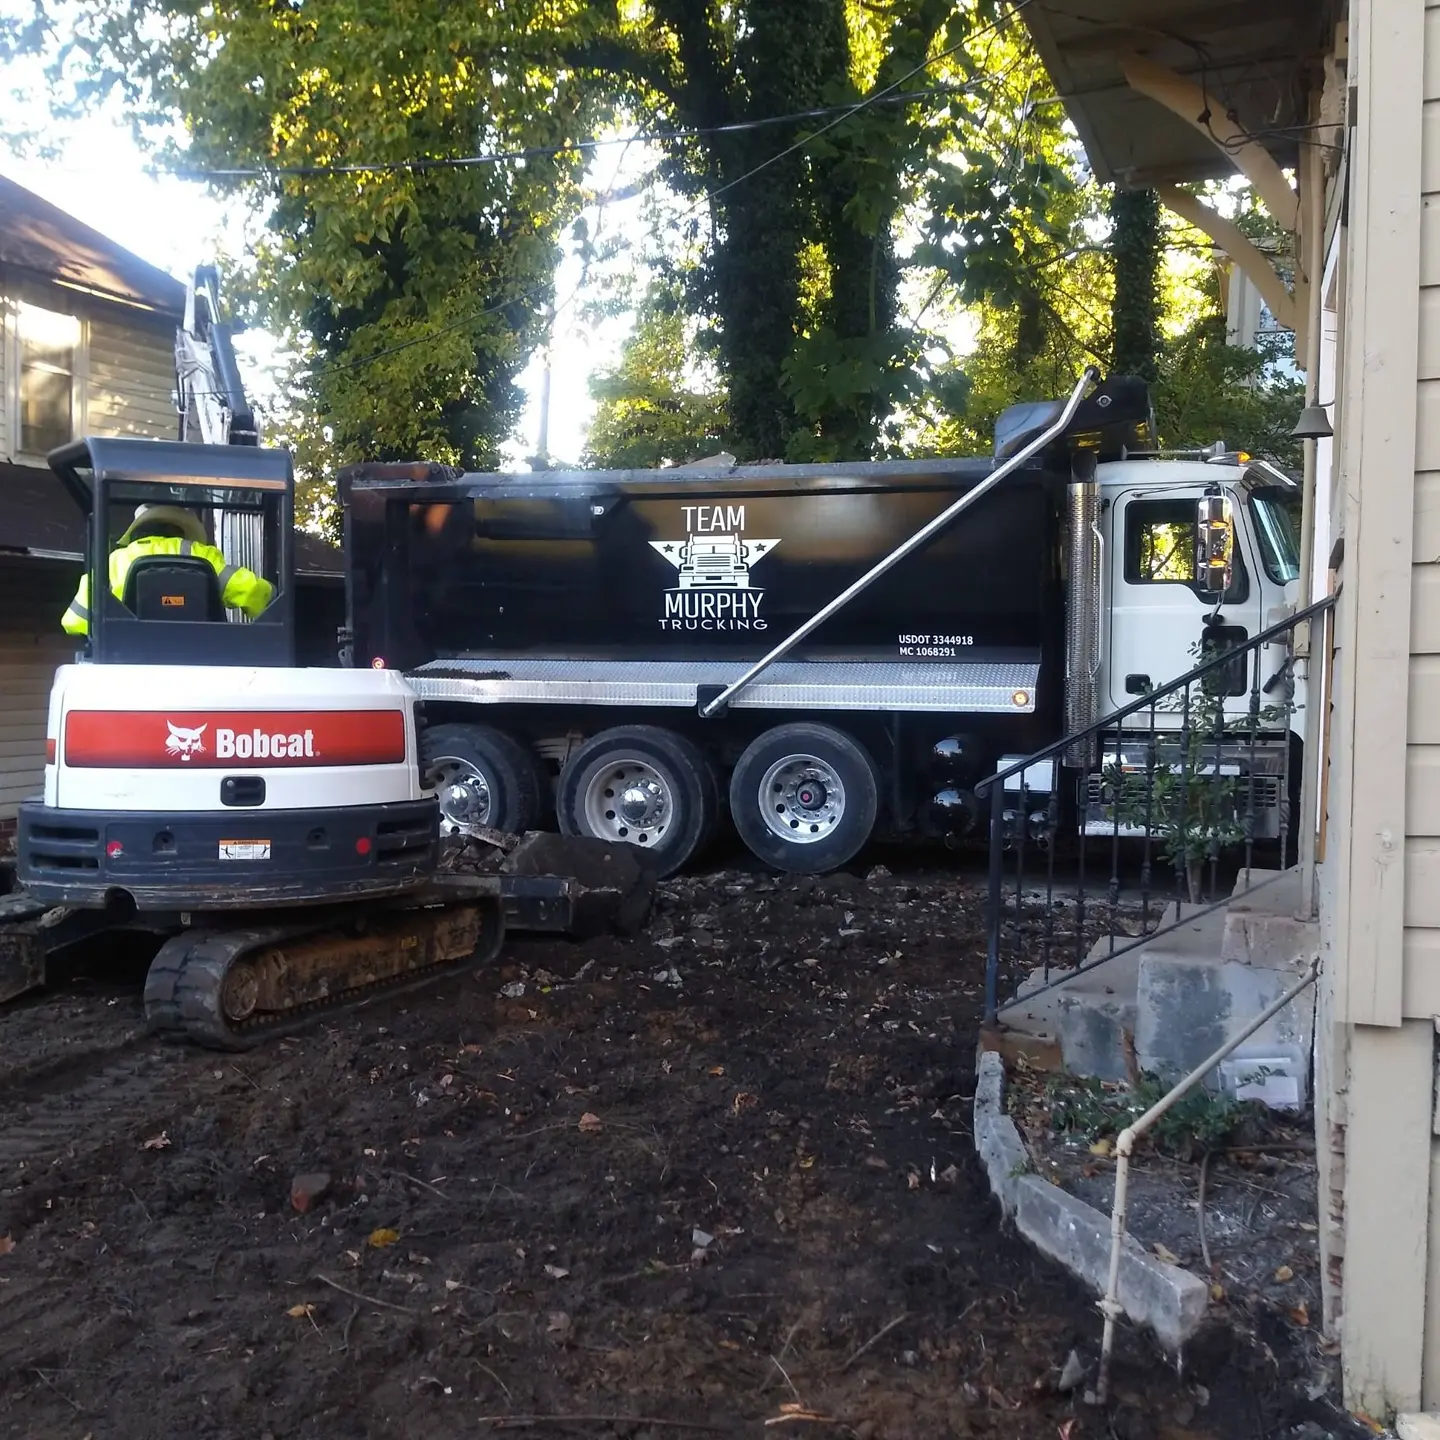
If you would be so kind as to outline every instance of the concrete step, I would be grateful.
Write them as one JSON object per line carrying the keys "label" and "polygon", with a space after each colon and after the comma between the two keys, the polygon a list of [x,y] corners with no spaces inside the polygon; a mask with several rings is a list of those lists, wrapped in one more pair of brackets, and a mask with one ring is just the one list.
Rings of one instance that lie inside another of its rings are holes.
{"label": "concrete step", "polygon": [[1319,937],[1302,892],[1302,874],[1298,866],[1284,872],[1255,869],[1241,872],[1227,910],[1221,955],[1226,960],[1268,968],[1293,969],[1298,965],[1302,972],[1314,956]]}
{"label": "concrete step", "polygon": [[[1147,942],[1139,951],[1135,1045],[1140,1068],[1173,1080],[1188,1074],[1301,976],[1309,959],[1277,963],[1282,952],[1314,950],[1315,940],[1299,932],[1273,931],[1263,951],[1246,950],[1244,958],[1227,958],[1226,949],[1236,933],[1228,909],[1185,923]],[[1292,1105],[1307,1103],[1314,1028],[1314,992],[1305,992],[1271,1020],[1205,1079],[1206,1088],[1253,1095],[1273,1104]],[[1269,888],[1268,901],[1284,889],[1284,880]],[[1283,933],[1286,950],[1277,949]]]}

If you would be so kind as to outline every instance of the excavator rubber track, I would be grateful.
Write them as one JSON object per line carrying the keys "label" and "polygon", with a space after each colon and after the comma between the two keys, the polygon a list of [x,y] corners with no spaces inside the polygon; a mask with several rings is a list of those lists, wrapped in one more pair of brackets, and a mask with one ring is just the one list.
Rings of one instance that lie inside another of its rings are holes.
{"label": "excavator rubber track", "polygon": [[504,908],[498,879],[489,877],[445,877],[420,892],[353,917],[296,915],[292,921],[233,925],[220,920],[190,928],[163,944],[146,976],[144,1001],[147,1023],[156,1033],[218,1050],[243,1051],[309,1027],[325,1015],[350,1009],[378,997],[414,991],[486,964],[496,956],[505,937]]}

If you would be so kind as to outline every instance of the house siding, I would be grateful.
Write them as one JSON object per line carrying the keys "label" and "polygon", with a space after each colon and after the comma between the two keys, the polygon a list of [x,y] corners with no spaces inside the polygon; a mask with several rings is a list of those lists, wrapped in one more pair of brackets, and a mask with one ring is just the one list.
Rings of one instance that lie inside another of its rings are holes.
{"label": "house siding", "polygon": [[73,658],[75,645],[59,628],[59,619],[73,594],[80,572],[79,565],[0,557],[0,682],[5,694],[5,707],[0,716],[0,825],[13,820],[22,801],[39,794],[43,786],[48,698],[55,669]]}
{"label": "house siding", "polygon": [[175,381],[173,322],[161,321],[144,325],[97,317],[90,320],[88,331],[85,429],[90,434],[167,439],[178,438],[178,423],[173,397]]}
{"label": "house siding", "polygon": [[1407,1017],[1429,1018],[1440,1000],[1440,0],[1427,0],[1421,134],[1421,176],[1422,206],[1414,507],[1412,539],[1406,775],[1403,1010]]}
{"label": "house siding", "polygon": [[8,458],[12,455],[11,436],[10,370],[12,365],[13,302],[0,291],[0,458]]}

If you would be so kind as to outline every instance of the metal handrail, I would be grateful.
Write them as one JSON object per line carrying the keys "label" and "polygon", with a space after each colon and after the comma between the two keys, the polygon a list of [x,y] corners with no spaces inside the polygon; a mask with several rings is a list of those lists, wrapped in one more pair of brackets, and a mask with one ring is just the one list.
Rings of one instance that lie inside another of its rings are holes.
{"label": "metal handrail", "polygon": [[1157,701],[1234,662],[1236,656],[1261,648],[1295,629],[1300,624],[1334,606],[1336,596],[1325,597],[1239,644],[1227,648],[1215,657],[1159,688],[1148,692],[1129,704],[1023,758],[996,772],[976,785],[976,796],[983,796],[995,785],[1070,747],[1077,741],[1101,733],[1134,714],[1153,707]]}
{"label": "metal handrail", "polygon": [[839,594],[753,665],[738,679],[700,709],[701,718],[710,718],[759,675],[787,653],[846,604],[1010,474],[1057,439],[1069,424],[1087,389],[1100,378],[1098,369],[1090,365],[1085,371],[1055,422],[1027,445],[999,466],[977,486],[944,510]]}

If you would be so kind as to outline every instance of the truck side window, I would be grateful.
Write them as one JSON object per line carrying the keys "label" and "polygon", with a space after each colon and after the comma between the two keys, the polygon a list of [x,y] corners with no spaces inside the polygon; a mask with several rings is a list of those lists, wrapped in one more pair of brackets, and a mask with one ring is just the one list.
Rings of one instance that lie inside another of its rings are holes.
{"label": "truck side window", "polygon": [[[1181,584],[1198,591],[1196,570],[1197,554],[1196,505],[1194,499],[1131,500],[1126,508],[1125,541],[1125,580],[1132,584]],[[1233,581],[1230,592],[1224,597],[1227,603],[1238,603],[1248,595],[1248,581],[1237,546]]]}

